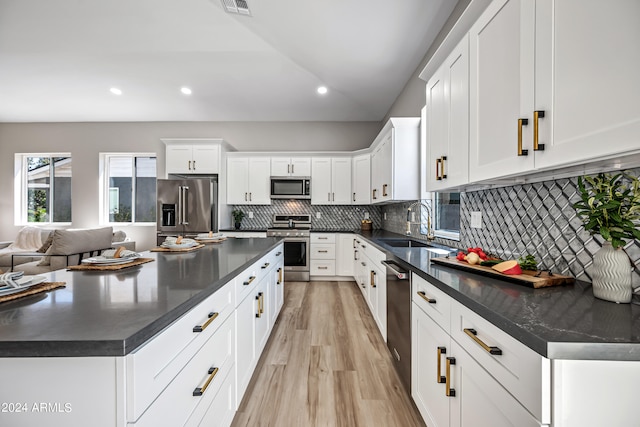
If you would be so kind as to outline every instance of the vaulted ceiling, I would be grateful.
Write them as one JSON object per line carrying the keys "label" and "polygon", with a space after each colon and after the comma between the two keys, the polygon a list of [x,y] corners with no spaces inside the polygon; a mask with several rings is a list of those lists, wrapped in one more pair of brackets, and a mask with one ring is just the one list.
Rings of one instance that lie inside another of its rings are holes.
{"label": "vaulted ceiling", "polygon": [[[420,62],[455,5],[456,0],[247,0],[251,16],[227,13],[220,0],[0,0],[0,122],[140,121],[378,121],[382,119]],[[315,91],[321,84],[328,88],[328,94],[320,95]],[[180,87],[190,87],[192,95],[181,94]],[[111,94],[110,88],[120,88],[122,95]]]}

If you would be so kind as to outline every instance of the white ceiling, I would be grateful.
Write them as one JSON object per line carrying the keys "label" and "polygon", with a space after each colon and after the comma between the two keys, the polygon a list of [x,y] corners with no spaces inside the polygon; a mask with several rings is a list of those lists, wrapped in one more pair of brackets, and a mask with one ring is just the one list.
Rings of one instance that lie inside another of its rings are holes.
{"label": "white ceiling", "polygon": [[[231,15],[223,11],[221,0],[0,0],[0,122],[146,121],[379,121],[383,118],[420,62],[455,5],[455,0],[247,0],[252,16]],[[315,88],[324,84],[330,89],[328,95],[318,96]],[[194,91],[191,96],[181,95],[180,86],[188,86]],[[123,95],[117,96],[108,92],[111,87],[121,88]]]}

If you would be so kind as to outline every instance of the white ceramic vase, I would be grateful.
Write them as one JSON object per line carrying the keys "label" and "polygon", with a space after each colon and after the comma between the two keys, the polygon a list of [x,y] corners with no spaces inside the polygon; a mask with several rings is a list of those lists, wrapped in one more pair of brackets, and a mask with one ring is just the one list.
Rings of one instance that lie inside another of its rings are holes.
{"label": "white ceramic vase", "polygon": [[614,249],[610,242],[605,242],[600,250],[594,254],[592,272],[592,283],[594,296],[597,298],[618,303],[630,303],[632,296],[632,272],[628,256],[622,248]]}

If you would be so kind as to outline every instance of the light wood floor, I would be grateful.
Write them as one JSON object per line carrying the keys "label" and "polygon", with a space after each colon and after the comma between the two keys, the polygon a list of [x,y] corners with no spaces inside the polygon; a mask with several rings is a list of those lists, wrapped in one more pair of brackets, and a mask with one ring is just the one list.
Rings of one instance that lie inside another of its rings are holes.
{"label": "light wood floor", "polygon": [[284,307],[233,422],[232,427],[257,426],[300,427],[310,426],[381,427],[408,427],[424,425],[393,367],[391,357],[360,292],[354,282],[287,282]]}

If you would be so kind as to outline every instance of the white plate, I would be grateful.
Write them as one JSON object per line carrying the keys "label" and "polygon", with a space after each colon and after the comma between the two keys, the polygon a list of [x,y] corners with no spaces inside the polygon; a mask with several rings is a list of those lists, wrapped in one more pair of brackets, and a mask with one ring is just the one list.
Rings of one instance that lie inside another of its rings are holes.
{"label": "white plate", "polygon": [[139,256],[123,258],[107,258],[103,256],[98,256],[94,257],[87,258],[82,260],[82,264],[99,265],[111,265],[127,263],[139,258]]}
{"label": "white plate", "polygon": [[8,295],[22,291],[30,287],[41,283],[47,280],[45,276],[24,276],[16,281],[20,287],[16,288],[10,287],[6,285],[0,285],[0,296]]}
{"label": "white plate", "polygon": [[223,238],[225,237],[223,233],[213,233],[210,237],[208,233],[204,233],[202,234],[198,234],[196,237],[197,240],[214,239],[218,239]]}
{"label": "white plate", "polygon": [[190,248],[196,246],[197,246],[197,242],[186,242],[188,243],[174,244],[169,244],[163,243],[161,246],[165,248],[172,249],[183,249]]}

